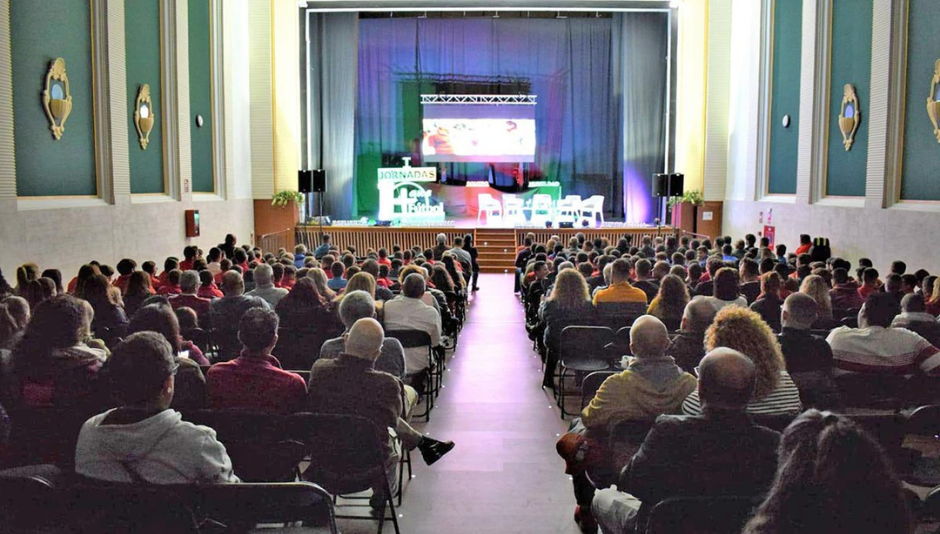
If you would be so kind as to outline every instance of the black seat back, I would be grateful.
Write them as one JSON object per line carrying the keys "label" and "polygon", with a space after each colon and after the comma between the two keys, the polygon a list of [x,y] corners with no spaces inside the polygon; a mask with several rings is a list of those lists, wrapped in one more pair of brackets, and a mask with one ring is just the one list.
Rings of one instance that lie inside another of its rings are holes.
{"label": "black seat back", "polygon": [[723,497],[681,497],[667,499],[655,505],[650,513],[646,530],[646,534],[739,534],[759,503],[752,497],[721,496]]}
{"label": "black seat back", "polygon": [[368,419],[353,415],[325,414],[296,414],[295,416],[303,419],[303,427],[309,430],[306,441],[310,458],[309,464],[303,475],[304,479],[319,484],[332,494],[350,494],[387,484],[385,469],[385,444],[388,439],[388,429],[378,427]]}
{"label": "black seat back", "polygon": [[576,326],[567,326],[562,332],[560,340],[560,358],[562,362],[572,363],[576,361],[593,360],[601,360],[608,361],[612,359],[611,354],[606,347],[613,342],[614,333],[610,328],[599,326]]}

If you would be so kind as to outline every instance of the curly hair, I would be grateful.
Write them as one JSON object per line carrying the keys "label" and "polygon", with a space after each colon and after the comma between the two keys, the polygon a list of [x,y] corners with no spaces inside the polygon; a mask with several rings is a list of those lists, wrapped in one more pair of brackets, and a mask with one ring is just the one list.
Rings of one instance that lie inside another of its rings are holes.
{"label": "curly hair", "polygon": [[755,311],[737,306],[728,306],[719,311],[714,320],[705,333],[705,346],[707,352],[719,347],[727,347],[738,351],[750,358],[755,365],[757,372],[756,385],[753,400],[757,402],[775,390],[779,384],[781,371],[786,367],[778,340],[769,327]]}

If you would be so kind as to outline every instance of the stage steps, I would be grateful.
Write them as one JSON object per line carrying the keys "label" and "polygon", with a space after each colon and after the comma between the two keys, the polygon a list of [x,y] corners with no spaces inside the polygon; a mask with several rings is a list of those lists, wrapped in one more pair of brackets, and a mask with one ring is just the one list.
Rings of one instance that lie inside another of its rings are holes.
{"label": "stage steps", "polygon": [[495,273],[514,272],[514,262],[516,254],[515,230],[511,228],[477,228],[476,233],[476,241],[475,245],[479,252],[478,261],[482,273]]}

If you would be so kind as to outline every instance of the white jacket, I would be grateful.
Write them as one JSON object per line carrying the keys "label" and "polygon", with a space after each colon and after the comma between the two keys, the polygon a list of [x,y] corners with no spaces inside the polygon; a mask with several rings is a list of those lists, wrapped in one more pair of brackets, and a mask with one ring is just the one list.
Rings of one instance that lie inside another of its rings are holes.
{"label": "white jacket", "polygon": [[213,429],[183,421],[180,412],[168,409],[136,423],[121,425],[102,425],[103,421],[113,410],[92,417],[82,426],[76,447],[75,468],[77,473],[95,479],[116,482],[133,482],[142,481],[157,484],[240,482],[233,472],[232,463],[224,447],[217,439]]}

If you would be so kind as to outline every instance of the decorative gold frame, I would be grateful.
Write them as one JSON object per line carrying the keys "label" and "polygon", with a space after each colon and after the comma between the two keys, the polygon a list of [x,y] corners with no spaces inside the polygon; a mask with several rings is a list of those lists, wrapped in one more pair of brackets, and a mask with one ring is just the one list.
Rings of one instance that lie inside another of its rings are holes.
{"label": "decorative gold frame", "polygon": [[[850,84],[845,84],[843,97],[838,120],[839,127],[843,137],[843,144],[846,151],[849,151],[853,145],[855,136],[861,120],[861,113],[858,99],[854,85]],[[846,112],[850,105],[853,111],[851,117],[847,116]]]}
{"label": "decorative gold frame", "polygon": [[930,94],[927,99],[927,105],[926,103],[927,112],[934,129],[933,131],[940,144],[940,101],[937,101],[935,97],[937,93],[937,87],[940,82],[940,59],[935,62],[934,74],[931,83]]}
{"label": "decorative gold frame", "polygon": [[[44,88],[42,94],[43,106],[50,123],[50,128],[56,140],[60,140],[64,132],[66,122],[72,110],[72,97],[64,59],[60,57],[55,59],[51,64],[47,73]],[[53,86],[53,81],[59,82],[64,88],[65,93],[64,98],[53,98],[52,92]]]}
{"label": "decorative gold frame", "polygon": [[[134,115],[134,122],[142,150],[146,150],[149,143],[149,135],[153,128],[155,120],[153,104],[151,99],[149,84],[142,84],[139,88],[135,104]],[[146,116],[142,116],[141,109],[145,104],[147,111]]]}

